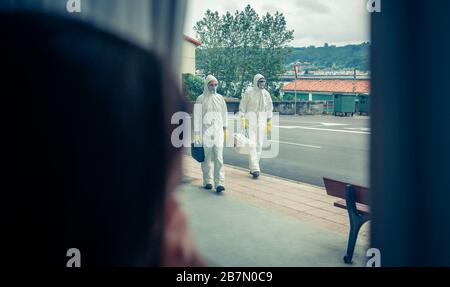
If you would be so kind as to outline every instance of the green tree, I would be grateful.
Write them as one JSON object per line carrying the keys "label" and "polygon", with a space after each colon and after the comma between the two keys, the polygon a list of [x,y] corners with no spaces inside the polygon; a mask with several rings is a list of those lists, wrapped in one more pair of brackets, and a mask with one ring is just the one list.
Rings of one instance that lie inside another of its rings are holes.
{"label": "green tree", "polygon": [[182,79],[183,87],[186,94],[189,100],[195,101],[199,95],[200,96],[203,93],[204,83],[203,79],[201,77],[195,76],[191,74],[183,74]]}
{"label": "green tree", "polygon": [[368,71],[369,69],[369,61],[370,43],[363,43],[359,45],[347,45],[342,47],[338,47],[325,43],[324,47],[317,47],[311,46],[303,48],[294,48],[292,53],[286,58],[285,64],[289,65],[295,62],[310,63],[316,68],[353,69]]}
{"label": "green tree", "polygon": [[221,16],[216,12],[207,11],[201,21],[197,22],[194,28],[202,45],[197,49],[196,60],[197,68],[203,70],[205,75],[212,74],[219,79],[219,88],[225,96],[240,97],[242,93],[252,81],[255,74],[260,73],[266,77],[269,91],[274,91],[279,88],[276,82],[279,76],[285,72],[285,66],[286,58],[291,51],[289,44],[293,39],[293,30],[287,30],[285,18],[282,13],[277,12],[273,15],[268,13],[261,18],[249,4],[243,11],[228,12]]}

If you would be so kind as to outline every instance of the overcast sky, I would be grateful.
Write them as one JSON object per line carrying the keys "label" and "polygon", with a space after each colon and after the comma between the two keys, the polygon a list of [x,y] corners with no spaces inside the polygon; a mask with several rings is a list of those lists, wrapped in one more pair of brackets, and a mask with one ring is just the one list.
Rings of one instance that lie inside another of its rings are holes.
{"label": "overcast sky", "polygon": [[288,29],[294,29],[294,40],[291,46],[298,47],[313,45],[321,47],[325,43],[341,46],[348,44],[357,44],[370,41],[369,24],[370,14],[366,9],[367,0],[189,0],[185,26],[185,34],[195,38],[195,33],[192,27],[194,26],[196,22],[202,19],[205,12],[209,9],[223,14],[227,11],[233,12],[237,10],[243,10],[248,3],[255,9],[258,14],[272,13],[279,11],[283,13],[286,18]]}

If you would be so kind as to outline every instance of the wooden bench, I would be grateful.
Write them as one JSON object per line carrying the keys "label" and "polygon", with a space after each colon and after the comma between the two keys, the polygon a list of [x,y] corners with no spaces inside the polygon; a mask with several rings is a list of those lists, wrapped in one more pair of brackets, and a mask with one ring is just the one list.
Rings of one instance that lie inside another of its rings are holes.
{"label": "wooden bench", "polygon": [[370,220],[369,201],[369,190],[368,188],[339,181],[323,177],[323,180],[325,185],[326,191],[328,195],[344,199],[345,200],[340,200],[334,203],[334,206],[341,208],[347,209],[349,217],[350,229],[347,250],[346,254],[343,259],[346,264],[351,264],[355,246],[360,228],[366,222]]}

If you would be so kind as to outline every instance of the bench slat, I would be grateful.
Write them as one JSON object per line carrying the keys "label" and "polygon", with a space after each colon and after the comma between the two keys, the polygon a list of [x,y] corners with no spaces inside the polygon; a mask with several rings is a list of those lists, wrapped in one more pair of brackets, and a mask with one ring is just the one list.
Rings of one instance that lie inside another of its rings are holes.
{"label": "bench slat", "polygon": [[[328,195],[344,199],[346,198],[345,192],[347,183],[331,179],[325,177],[323,178],[326,190],[326,191]],[[366,204],[364,205],[369,205],[369,189],[365,187],[352,184],[354,192],[356,202],[359,203]]]}
{"label": "bench slat", "polygon": [[[357,210],[362,213],[365,214],[369,215],[370,214],[370,210],[368,205],[357,203],[356,206],[357,206]],[[347,209],[346,202],[345,200],[339,200],[334,203],[334,206],[345,209]]]}

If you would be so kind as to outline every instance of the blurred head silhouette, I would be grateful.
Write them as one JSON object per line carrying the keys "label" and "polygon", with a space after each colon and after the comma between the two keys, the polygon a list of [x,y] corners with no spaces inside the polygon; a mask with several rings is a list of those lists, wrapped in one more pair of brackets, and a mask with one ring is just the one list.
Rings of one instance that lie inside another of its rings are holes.
{"label": "blurred head silhouette", "polygon": [[3,177],[2,188],[6,227],[4,231],[8,244],[6,260],[10,265],[25,264],[27,258],[39,266],[66,266],[68,248],[80,249],[82,266],[149,266],[193,264],[193,255],[185,262],[169,257],[172,249],[179,242],[166,242],[172,227],[178,232],[184,228],[183,216],[169,193],[178,185],[180,178],[181,153],[170,144],[171,127],[170,118],[173,112],[183,110],[183,101],[161,61],[151,53],[114,36],[77,21],[45,15],[15,12],[10,14],[0,12],[0,27],[2,38],[0,54],[4,75],[0,81],[1,94],[4,99],[1,124],[5,146],[2,152]]}

